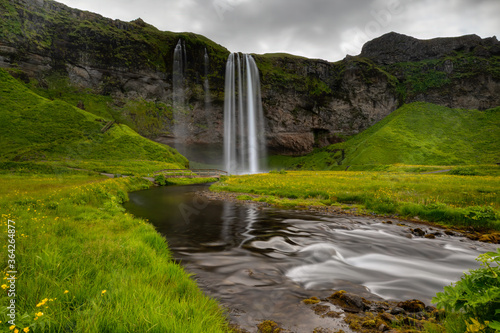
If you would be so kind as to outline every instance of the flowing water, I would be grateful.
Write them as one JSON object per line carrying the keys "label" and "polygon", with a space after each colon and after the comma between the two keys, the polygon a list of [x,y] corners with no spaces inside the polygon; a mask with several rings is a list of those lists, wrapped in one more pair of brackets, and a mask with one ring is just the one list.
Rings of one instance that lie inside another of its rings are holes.
{"label": "flowing water", "polygon": [[206,47],[205,49],[204,54],[204,75],[205,79],[204,80],[205,100],[205,113],[209,109],[211,101],[210,100],[210,89],[208,77],[209,73],[209,58]]}
{"label": "flowing water", "polygon": [[224,122],[224,169],[232,174],[245,173],[257,173],[264,168],[258,164],[265,159],[265,146],[264,125],[260,86],[259,72],[253,57],[247,54],[231,53],[228,58],[226,65],[225,81]]}
{"label": "flowing water", "polygon": [[174,257],[190,272],[194,274],[201,288],[209,295],[216,298],[229,309],[231,320],[252,332],[256,332],[256,323],[266,319],[272,319],[295,332],[311,332],[316,327],[349,329],[339,319],[321,318],[299,301],[312,296],[327,297],[335,290],[347,290],[368,298],[398,300],[419,299],[429,304],[432,297],[446,285],[459,279],[464,271],[479,266],[474,259],[481,253],[495,249],[496,245],[474,242],[462,237],[452,236],[441,233],[435,240],[410,236],[410,226],[437,233],[427,227],[404,222],[405,226],[383,223],[387,220],[342,215],[332,216],[219,201],[209,201],[196,193],[207,190],[208,186],[183,186],[179,187],[159,187],[130,194],[130,200],[124,207],[136,216],[147,218],[167,240]]}
{"label": "flowing water", "polygon": [[176,139],[176,142],[187,135],[187,129],[184,123],[186,116],[186,109],[185,86],[186,69],[187,63],[185,42],[181,39],[179,39],[174,51],[172,74],[172,97],[174,124],[173,133]]}

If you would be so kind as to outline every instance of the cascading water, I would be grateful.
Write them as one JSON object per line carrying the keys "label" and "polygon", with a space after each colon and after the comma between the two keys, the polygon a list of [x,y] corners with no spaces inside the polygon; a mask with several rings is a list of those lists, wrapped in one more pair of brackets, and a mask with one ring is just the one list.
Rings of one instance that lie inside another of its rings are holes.
{"label": "cascading water", "polygon": [[186,130],[182,120],[183,116],[186,112],[185,91],[185,76],[187,59],[186,54],[185,44],[180,38],[174,50],[173,73],[173,82],[172,97],[173,105],[174,127],[173,132],[177,142],[180,137],[186,136]]}
{"label": "cascading water", "polygon": [[225,170],[232,174],[251,173],[257,173],[263,169],[260,160],[264,160],[266,152],[265,145],[264,125],[261,98],[259,73],[254,59],[248,54],[231,53],[228,58],[226,66],[224,112],[224,162]]}
{"label": "cascading water", "polygon": [[204,62],[204,74],[205,78],[204,82],[205,98],[205,110],[209,109],[210,103],[210,94],[209,92],[210,90],[208,78],[209,70],[209,57],[206,49],[205,47]]}

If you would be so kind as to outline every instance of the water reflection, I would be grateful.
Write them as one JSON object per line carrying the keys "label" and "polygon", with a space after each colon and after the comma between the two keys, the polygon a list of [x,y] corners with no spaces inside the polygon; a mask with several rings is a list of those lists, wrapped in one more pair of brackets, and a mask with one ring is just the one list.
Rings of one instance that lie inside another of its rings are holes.
{"label": "water reflection", "polygon": [[132,213],[149,219],[166,238],[174,255],[190,272],[194,273],[201,287],[231,309],[231,319],[250,331],[254,330],[257,322],[269,318],[286,323],[295,331],[311,331],[318,326],[348,330],[339,320],[315,316],[300,300],[312,296],[328,296],[332,289],[344,289],[365,296],[399,300],[416,298],[428,303],[432,297],[446,285],[459,279],[464,271],[478,266],[474,259],[481,253],[494,249],[494,245],[482,244],[444,234],[436,239],[409,238],[409,228],[383,223],[379,220],[359,217],[311,215],[299,212],[249,206],[217,201],[207,202],[193,193],[208,188],[197,186],[183,187],[161,187],[129,194],[131,201],[124,206]]}

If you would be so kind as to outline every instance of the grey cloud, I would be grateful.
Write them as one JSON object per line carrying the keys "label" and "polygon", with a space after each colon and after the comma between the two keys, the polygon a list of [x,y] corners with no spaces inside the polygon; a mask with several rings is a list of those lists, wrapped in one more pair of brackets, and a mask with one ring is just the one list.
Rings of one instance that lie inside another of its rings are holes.
{"label": "grey cloud", "polygon": [[341,60],[347,53],[358,54],[363,43],[387,32],[394,31],[420,38],[430,38],[444,36],[454,36],[475,33],[483,37],[491,36],[500,31],[500,22],[495,15],[500,11],[500,0],[439,0],[358,0],[354,1],[328,0],[146,0],[61,0],[67,5],[99,13],[105,16],[129,21],[139,17],[163,30],[176,31],[190,31],[204,35],[232,51],[238,51],[254,53],[285,52],[313,58],[320,58],[332,61]]}

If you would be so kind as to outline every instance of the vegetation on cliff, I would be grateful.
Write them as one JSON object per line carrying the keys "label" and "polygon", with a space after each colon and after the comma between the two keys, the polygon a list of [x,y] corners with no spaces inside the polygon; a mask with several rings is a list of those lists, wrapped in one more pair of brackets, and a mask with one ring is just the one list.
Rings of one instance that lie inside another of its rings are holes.
{"label": "vegetation on cliff", "polygon": [[[107,131],[103,131],[109,121],[70,105],[60,100],[51,101],[35,94],[9,75],[5,71],[0,69],[0,90],[2,94],[0,101],[0,116],[2,149],[0,155],[0,160],[13,162],[42,161],[47,164],[47,161],[58,161],[62,164],[83,161],[109,161],[112,166],[117,161],[129,160],[138,161],[152,161],[158,169],[171,168],[181,168],[188,165],[188,161],[175,150],[167,146],[156,143],[142,137],[125,125],[115,123]],[[111,173],[115,170],[105,170]]]}
{"label": "vegetation on cliff", "polygon": [[[203,36],[192,33],[177,33],[161,31],[139,18],[131,22],[110,19],[94,13],[73,9],[55,1],[47,0],[43,2],[16,0],[0,0],[0,40],[14,46],[21,46],[17,61],[31,53],[50,56],[56,61],[55,65],[63,69],[66,63],[78,64],[83,61],[86,65],[114,68],[125,68],[129,70],[152,69],[169,73],[173,62],[173,51],[180,37],[186,44],[188,61],[194,64],[193,58],[198,55],[203,59],[205,47],[210,55],[214,68],[226,61],[228,50]],[[203,63],[200,63],[201,71],[197,72],[203,73]],[[79,59],[84,54],[87,59]]]}
{"label": "vegetation on cliff", "polygon": [[344,142],[328,146],[303,157],[270,157],[271,167],[284,167],[292,169],[328,169],[343,170],[348,167],[369,166],[380,168],[380,165],[398,164],[417,165],[464,165],[493,164],[499,161],[498,148],[500,144],[500,107],[483,111],[475,110],[452,109],[428,103],[417,102],[403,106],[373,126]]}

